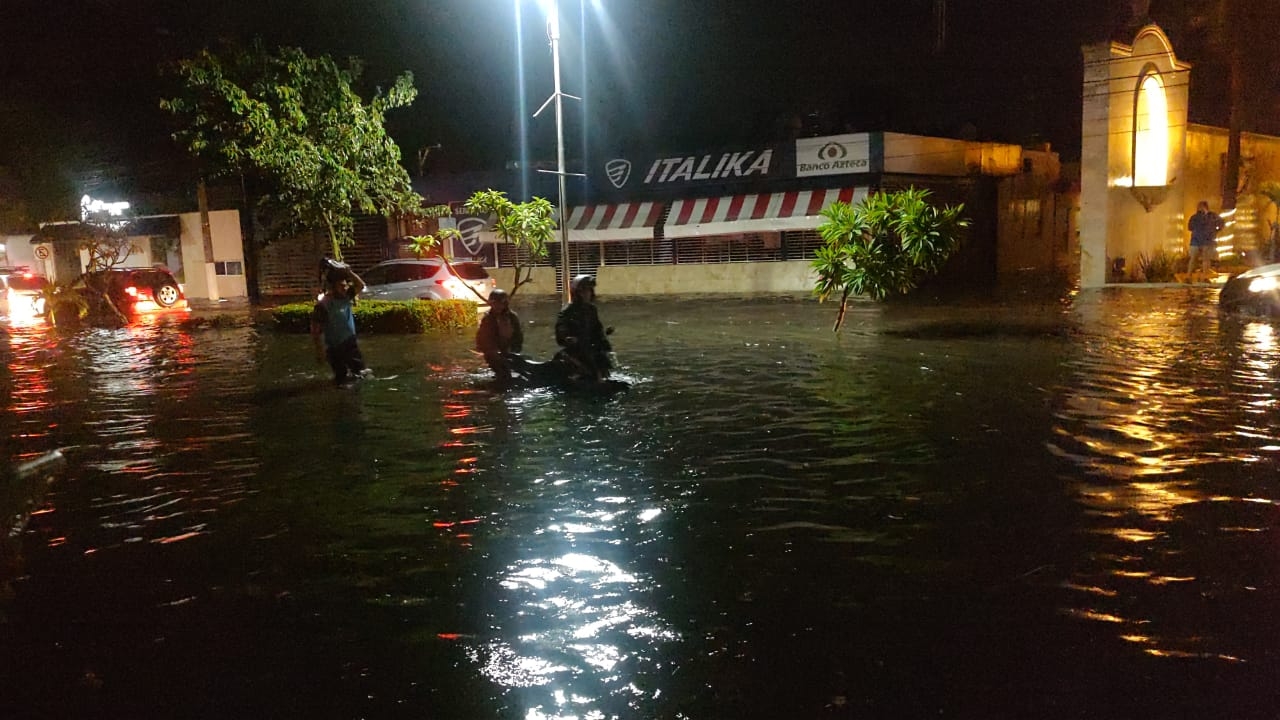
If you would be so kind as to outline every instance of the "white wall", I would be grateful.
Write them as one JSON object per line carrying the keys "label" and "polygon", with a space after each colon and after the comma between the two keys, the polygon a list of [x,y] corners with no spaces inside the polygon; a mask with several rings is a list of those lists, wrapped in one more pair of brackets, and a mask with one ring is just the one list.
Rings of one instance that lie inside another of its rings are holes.
{"label": "white wall", "polygon": [[30,266],[34,272],[40,272],[43,263],[35,257],[34,252],[35,246],[31,245],[30,240],[33,236],[29,234],[23,235],[0,235],[0,244],[4,244],[4,252],[0,254],[0,265],[19,266]]}
{"label": "white wall", "polygon": [[[608,295],[646,295],[790,293],[806,293],[812,291],[816,278],[808,260],[778,262],[666,265],[601,266],[595,269],[599,292]],[[534,282],[521,287],[518,293],[526,295],[556,295],[554,268],[536,267],[534,274]],[[489,269],[500,287],[510,289],[512,273],[510,268]]]}
{"label": "white wall", "polygon": [[[181,249],[184,272],[184,291],[189,299],[207,299],[214,297],[225,299],[238,299],[247,297],[247,283],[244,274],[236,276],[221,275],[214,278],[216,294],[211,294],[208,277],[212,275],[206,272],[200,216],[198,212],[179,214],[181,225]],[[244,262],[242,237],[240,230],[239,212],[235,210],[218,210],[209,212],[210,226],[213,243],[213,262],[239,262],[243,273]]]}

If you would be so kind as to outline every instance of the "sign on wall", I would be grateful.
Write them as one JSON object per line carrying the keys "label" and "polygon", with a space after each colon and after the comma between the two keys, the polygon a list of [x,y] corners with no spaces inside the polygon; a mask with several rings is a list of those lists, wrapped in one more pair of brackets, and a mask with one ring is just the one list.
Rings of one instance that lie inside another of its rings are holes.
{"label": "sign on wall", "polygon": [[594,185],[610,193],[682,189],[692,186],[729,183],[772,178],[784,174],[779,161],[779,153],[769,146],[750,149],[708,153],[641,157],[616,157],[606,160],[592,173]]}
{"label": "sign on wall", "polygon": [[796,141],[796,176],[801,177],[861,173],[870,172],[870,134],[860,133],[798,139]]}

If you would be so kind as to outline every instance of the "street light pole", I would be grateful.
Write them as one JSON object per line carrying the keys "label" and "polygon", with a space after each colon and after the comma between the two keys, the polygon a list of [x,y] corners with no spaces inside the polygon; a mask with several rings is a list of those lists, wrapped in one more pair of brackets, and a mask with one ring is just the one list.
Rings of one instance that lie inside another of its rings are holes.
{"label": "street light pole", "polygon": [[566,175],[562,104],[562,97],[579,98],[562,93],[561,88],[559,43],[560,35],[558,4],[557,0],[551,0],[547,5],[549,34],[553,59],[553,94],[534,114],[535,119],[554,100],[557,145],[557,168],[560,240],[563,295],[565,302],[570,301],[570,268],[568,226],[568,209],[566,205]]}

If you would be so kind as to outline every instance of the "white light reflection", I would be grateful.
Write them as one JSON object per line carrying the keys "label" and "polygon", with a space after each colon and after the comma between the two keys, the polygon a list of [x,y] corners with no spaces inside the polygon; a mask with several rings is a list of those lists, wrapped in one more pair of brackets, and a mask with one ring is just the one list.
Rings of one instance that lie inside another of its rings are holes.
{"label": "white light reflection", "polygon": [[[521,551],[528,556],[514,561],[496,581],[503,591],[500,616],[494,620],[501,636],[468,651],[484,676],[501,687],[529,690],[523,717],[550,720],[617,717],[618,708],[639,709],[635,703],[655,698],[660,689],[641,679],[646,671],[654,670],[653,650],[679,638],[644,600],[651,588],[645,576],[628,566],[638,563],[637,552],[654,534],[661,508],[638,507],[635,500],[614,493],[592,493],[579,477],[567,485],[541,484],[551,505],[544,522],[523,534],[531,540]],[[634,693],[637,686],[650,687],[639,696]]]}

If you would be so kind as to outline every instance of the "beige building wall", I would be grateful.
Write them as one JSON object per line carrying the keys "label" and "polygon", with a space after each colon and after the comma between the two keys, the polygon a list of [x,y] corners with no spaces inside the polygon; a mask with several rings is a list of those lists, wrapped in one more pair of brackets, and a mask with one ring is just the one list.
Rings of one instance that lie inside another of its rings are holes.
{"label": "beige building wall", "polygon": [[1017,174],[1022,170],[1023,147],[999,143],[979,143],[961,140],[887,132],[883,134],[884,150],[884,173],[891,174],[960,176],[979,174],[995,176]]}
{"label": "beige building wall", "polygon": [[[809,293],[817,280],[808,260],[795,261],[673,265],[602,266],[595,269],[600,293],[613,296],[652,295],[774,293]],[[517,293],[527,295],[556,295],[555,270],[549,267],[535,267],[532,282],[521,287]],[[510,289],[514,272],[511,268],[489,269],[500,287]]]}
{"label": "beige building wall", "polygon": [[209,212],[210,227],[213,243],[213,262],[238,262],[242,273],[238,275],[217,275],[212,267],[206,267],[199,212],[185,213],[179,215],[181,226],[181,252],[184,271],[184,292],[189,299],[241,299],[247,297],[247,284],[244,272],[243,243],[240,229],[239,214],[238,210],[218,210]]}
{"label": "beige building wall", "polygon": [[[1270,223],[1276,220],[1276,207],[1265,197],[1256,193],[1264,182],[1280,182],[1280,138],[1243,132],[1241,140],[1241,172],[1236,212],[1223,215],[1228,227],[1219,237],[1219,258],[1259,248],[1270,231]],[[1181,241],[1177,245],[1177,250],[1186,251],[1190,236],[1185,230],[1185,219],[1195,212],[1196,204],[1202,200],[1208,201],[1215,212],[1220,212],[1224,166],[1228,143],[1227,129],[1192,124],[1189,128],[1186,152],[1187,180],[1182,205]]]}
{"label": "beige building wall", "polygon": [[[1113,261],[1123,257],[1127,273],[1137,268],[1138,255],[1172,247],[1180,240],[1187,169],[1184,164],[1187,130],[1188,86],[1191,66],[1178,60],[1167,37],[1156,25],[1142,27],[1131,46],[1118,43],[1104,43],[1084,47],[1080,234],[1082,287],[1095,287],[1108,283]],[[1153,75],[1164,89],[1167,148],[1163,181],[1135,183],[1135,115],[1142,81]]]}

